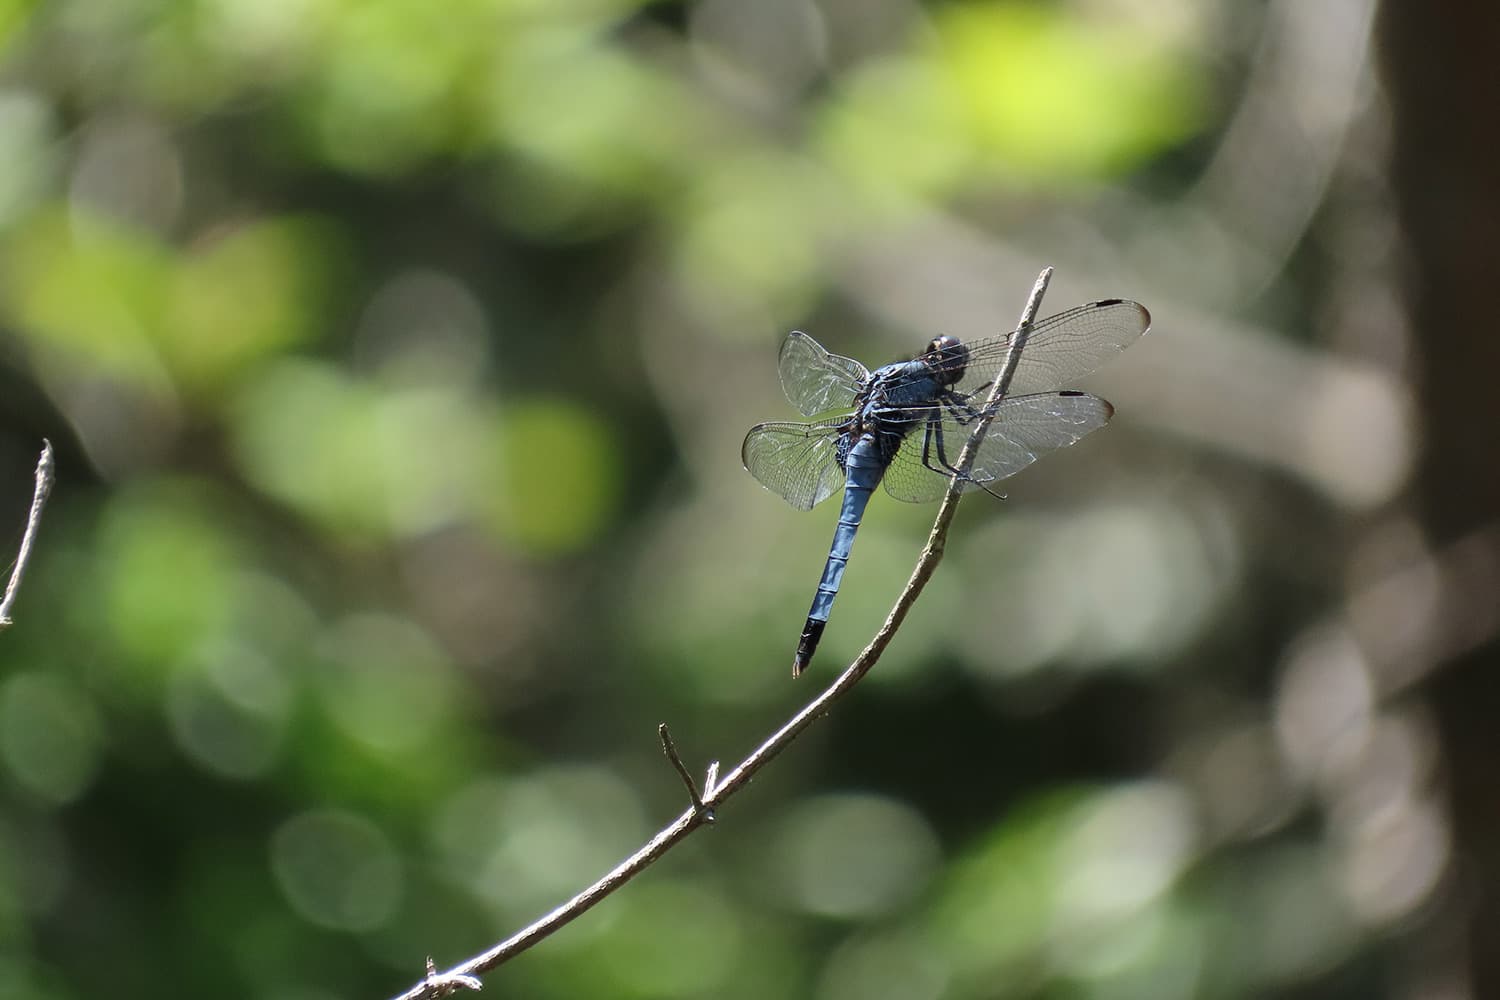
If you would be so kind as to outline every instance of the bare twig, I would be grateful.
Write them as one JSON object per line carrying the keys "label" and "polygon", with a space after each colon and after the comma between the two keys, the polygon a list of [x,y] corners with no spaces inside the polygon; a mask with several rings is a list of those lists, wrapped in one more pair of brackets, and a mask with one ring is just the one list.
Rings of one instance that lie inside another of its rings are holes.
{"label": "bare twig", "polygon": [[664,750],[688,789],[694,805],[603,877],[559,907],[497,945],[435,977],[429,969],[428,978],[394,1000],[434,1000],[452,990],[440,984],[485,973],[531,947],[577,917],[644,870],[694,830],[712,821],[714,808],[747,785],[757,772],[828,711],[832,703],[856,684],[877,662],[942,558],[948,530],[972,463],[994,414],[994,405],[1006,392],[1053,272],[1050,266],[1040,273],[1026,304],[1001,371],[959,459],[929,537],[910,578],[881,628],[849,667],[824,690],[719,780],[717,762],[711,764],[701,797],[675,749],[665,725],[658,727]]}
{"label": "bare twig", "polygon": [[[709,812],[707,819],[712,822],[713,818],[711,811],[706,810],[703,800],[690,773],[681,759],[666,723],[660,723],[658,729],[658,733],[664,752],[682,780],[696,810]],[[715,768],[711,768],[705,785],[706,789],[714,783]]]}
{"label": "bare twig", "polygon": [[44,506],[52,488],[55,477],[55,466],[52,446],[45,438],[44,445],[35,472],[34,494],[23,537],[10,578],[0,603],[0,631],[13,624],[10,614],[23,576],[28,564]]}

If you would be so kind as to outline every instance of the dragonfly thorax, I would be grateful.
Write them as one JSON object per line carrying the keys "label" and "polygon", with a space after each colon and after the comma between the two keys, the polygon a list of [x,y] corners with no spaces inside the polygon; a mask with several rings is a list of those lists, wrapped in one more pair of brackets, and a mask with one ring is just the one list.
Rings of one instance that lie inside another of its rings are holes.
{"label": "dragonfly thorax", "polygon": [[962,379],[969,362],[969,349],[954,336],[940,335],[931,341],[925,353],[918,359],[927,367],[938,384],[945,386],[953,385]]}

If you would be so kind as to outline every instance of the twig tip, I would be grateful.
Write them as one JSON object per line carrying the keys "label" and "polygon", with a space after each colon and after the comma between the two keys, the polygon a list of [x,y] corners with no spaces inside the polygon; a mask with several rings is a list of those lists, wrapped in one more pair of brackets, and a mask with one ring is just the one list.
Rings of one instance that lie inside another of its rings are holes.
{"label": "twig tip", "polygon": [[13,624],[10,612],[15,601],[20,583],[29,561],[44,506],[53,486],[55,465],[51,444],[46,438],[34,474],[34,493],[22,540],[13,566],[10,578],[0,599],[0,631]]}
{"label": "twig tip", "polygon": [[667,725],[664,721],[658,725],[658,733],[663,750],[685,786],[695,810],[701,813],[708,812],[690,773],[679,755]]}

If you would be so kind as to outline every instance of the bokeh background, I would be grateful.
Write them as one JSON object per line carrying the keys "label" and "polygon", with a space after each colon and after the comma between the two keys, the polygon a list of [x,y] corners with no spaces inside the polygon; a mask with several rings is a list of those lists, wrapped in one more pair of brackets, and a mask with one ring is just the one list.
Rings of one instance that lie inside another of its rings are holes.
{"label": "bokeh background", "polygon": [[545,998],[1424,998],[1500,997],[1500,460],[1496,454],[1499,17],[1490,5],[1373,4],[1370,0],[1066,0],[1000,3],[898,0],[4,0],[0,34],[0,561],[18,544],[42,436],[55,442],[61,476],[0,659],[0,997],[384,998],[516,929],[594,879],[685,806],[654,732],[666,720],[693,768],[740,759],[859,650],[906,579],[935,510],[875,498],[818,660],[796,684],[787,669],[836,514],[793,512],[739,468],[739,440],[752,422],[791,416],[774,374],[779,340],[794,327],[873,365],[913,351],[938,332],[973,338],[1009,329],[1040,266],[1059,267],[1043,314],[1098,297],[1131,296],[1152,308],[1154,331],[1087,384],[1118,406],[1112,427],[1007,483],[1010,501],[965,500],[937,576],[875,673],[693,839],[603,906],[487,979],[486,996]]}

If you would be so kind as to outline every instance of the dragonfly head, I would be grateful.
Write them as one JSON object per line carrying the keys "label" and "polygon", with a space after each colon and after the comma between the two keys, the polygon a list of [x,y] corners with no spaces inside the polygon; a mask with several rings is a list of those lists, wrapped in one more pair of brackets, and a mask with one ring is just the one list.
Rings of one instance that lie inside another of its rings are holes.
{"label": "dragonfly head", "polygon": [[958,339],[947,335],[940,335],[932,340],[921,359],[941,385],[953,385],[962,379],[969,360],[969,350]]}

